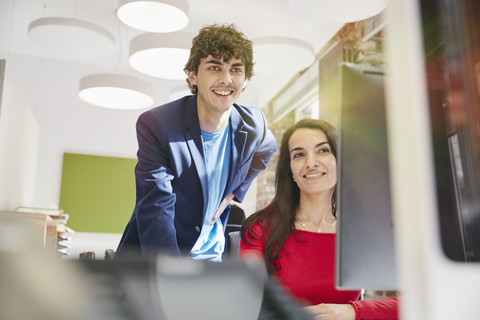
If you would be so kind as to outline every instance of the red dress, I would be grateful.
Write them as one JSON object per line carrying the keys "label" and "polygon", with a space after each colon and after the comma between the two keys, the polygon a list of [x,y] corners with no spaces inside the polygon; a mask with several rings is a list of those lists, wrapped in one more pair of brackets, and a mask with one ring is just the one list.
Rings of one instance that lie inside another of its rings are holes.
{"label": "red dress", "polygon": [[[275,264],[279,269],[277,273],[282,285],[295,301],[303,305],[314,305],[322,303],[352,303],[357,315],[356,319],[398,319],[398,298],[375,300],[358,300],[361,291],[341,290],[336,290],[335,285],[335,233],[317,233],[298,230],[298,236],[290,235],[286,240]],[[263,223],[254,224],[252,231],[260,239],[250,239],[246,233],[247,239],[255,245],[250,245],[241,239],[239,257],[253,251],[257,254],[262,254],[262,243],[261,239]]]}

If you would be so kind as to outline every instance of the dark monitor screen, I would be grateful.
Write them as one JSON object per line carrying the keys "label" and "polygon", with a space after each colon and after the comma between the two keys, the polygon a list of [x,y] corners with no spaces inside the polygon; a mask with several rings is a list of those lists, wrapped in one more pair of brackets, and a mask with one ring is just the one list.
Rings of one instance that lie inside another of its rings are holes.
{"label": "dark monitor screen", "polygon": [[462,262],[480,262],[480,77],[480,43],[479,39],[480,21],[477,17],[480,13],[480,1],[423,0],[419,2],[421,11],[423,50],[425,54],[425,64],[435,176],[440,237],[442,248],[446,257],[452,260]]}
{"label": "dark monitor screen", "polygon": [[339,288],[352,289],[363,288],[381,290],[396,290],[396,284],[390,187],[384,87],[384,71],[378,68],[345,63],[340,66],[341,72],[341,100],[339,126],[338,182],[337,186],[338,222],[337,239],[336,284]]}

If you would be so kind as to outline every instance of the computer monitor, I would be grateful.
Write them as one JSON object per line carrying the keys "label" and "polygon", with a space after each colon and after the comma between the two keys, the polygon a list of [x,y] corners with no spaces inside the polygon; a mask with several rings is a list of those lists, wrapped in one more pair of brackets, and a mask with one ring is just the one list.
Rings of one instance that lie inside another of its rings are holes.
{"label": "computer monitor", "polygon": [[454,261],[463,262],[480,262],[480,137],[479,133],[480,119],[480,48],[478,36],[479,23],[477,17],[480,10],[480,5],[474,1],[450,1],[424,0],[419,3],[422,19],[422,36],[425,57],[424,65],[425,69],[433,153],[433,167],[435,171],[438,218],[442,249],[446,257]]}
{"label": "computer monitor", "polygon": [[339,288],[350,289],[359,289],[364,288],[380,290],[395,290],[397,286],[393,237],[388,150],[385,105],[384,80],[384,71],[378,68],[348,63],[344,63],[340,66],[341,82],[341,97],[340,116],[338,130],[339,138],[337,200],[338,208],[337,214],[338,218],[336,268],[336,284]]}

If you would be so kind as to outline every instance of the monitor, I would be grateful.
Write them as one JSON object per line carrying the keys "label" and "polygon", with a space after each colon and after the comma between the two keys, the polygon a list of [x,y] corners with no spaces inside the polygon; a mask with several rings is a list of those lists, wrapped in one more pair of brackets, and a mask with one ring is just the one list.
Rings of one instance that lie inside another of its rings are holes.
{"label": "monitor", "polygon": [[384,86],[384,71],[379,68],[348,63],[344,63],[340,66],[341,82],[341,100],[338,132],[339,136],[338,158],[337,211],[338,225],[337,233],[336,284],[339,288],[350,289],[358,289],[393,290],[397,289],[394,251],[389,169]]}

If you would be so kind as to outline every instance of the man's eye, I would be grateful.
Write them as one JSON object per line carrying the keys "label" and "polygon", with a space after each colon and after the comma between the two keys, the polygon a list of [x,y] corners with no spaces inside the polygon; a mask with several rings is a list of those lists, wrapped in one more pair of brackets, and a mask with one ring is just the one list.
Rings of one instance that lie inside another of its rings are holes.
{"label": "man's eye", "polygon": [[212,66],[208,69],[210,70],[217,71],[219,68],[216,66]]}
{"label": "man's eye", "polygon": [[235,68],[234,67],[233,72],[238,73],[242,73],[242,70],[239,68]]}

